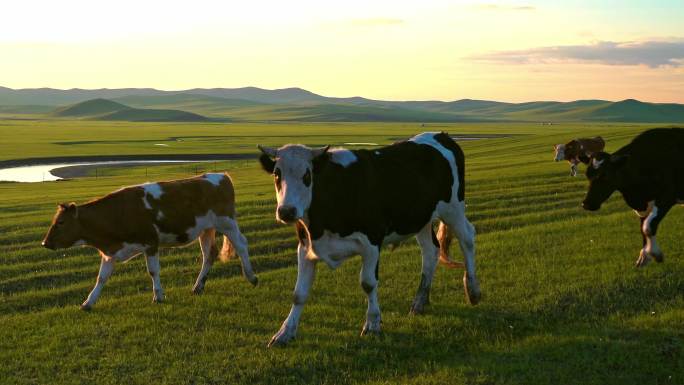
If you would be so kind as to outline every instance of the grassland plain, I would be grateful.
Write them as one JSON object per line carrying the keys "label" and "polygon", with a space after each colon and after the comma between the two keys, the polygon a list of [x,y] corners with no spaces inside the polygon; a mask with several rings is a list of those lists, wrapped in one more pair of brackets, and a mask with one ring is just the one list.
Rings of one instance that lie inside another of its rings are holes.
{"label": "grassland plain", "polygon": [[[104,177],[33,184],[0,183],[0,383],[195,384],[314,383],[349,384],[684,384],[684,209],[674,208],[658,232],[666,263],[633,268],[641,244],[637,219],[616,193],[597,214],[583,211],[579,205],[588,184],[582,177],[570,178],[567,164],[552,162],[551,145],[578,136],[604,135],[612,152],[649,125],[520,125],[314,124],[153,124],[51,121],[0,121],[0,159],[72,155],[111,154],[254,152],[254,144],[371,142],[383,144],[427,130],[446,130],[452,133],[505,133],[510,137],[462,142],[466,157],[466,198],[469,217],[477,229],[477,261],[484,301],[476,307],[465,304],[460,271],[438,268],[427,315],[411,317],[407,311],[419,282],[420,256],[414,241],[381,254],[379,295],[384,321],[382,338],[359,338],[366,308],[365,296],[358,283],[359,257],[350,260],[334,272],[321,264],[295,342],[284,349],[268,349],[264,346],[288,313],[296,272],[294,229],[275,223],[272,181],[253,161],[222,162],[204,167],[229,170],[236,186],[239,218],[261,283],[254,289],[240,275],[238,261],[214,265],[204,295],[192,296],[190,290],[199,268],[199,247],[172,249],[162,253],[162,280],[168,300],[159,306],[151,303],[151,283],[142,257],[119,265],[92,313],[77,309],[94,283],[99,264],[96,251],[83,247],[56,252],[43,249],[39,245],[58,201],[82,202],[128,184],[187,176],[189,168],[182,165],[104,170]],[[171,137],[183,137],[168,148],[153,145]]]}

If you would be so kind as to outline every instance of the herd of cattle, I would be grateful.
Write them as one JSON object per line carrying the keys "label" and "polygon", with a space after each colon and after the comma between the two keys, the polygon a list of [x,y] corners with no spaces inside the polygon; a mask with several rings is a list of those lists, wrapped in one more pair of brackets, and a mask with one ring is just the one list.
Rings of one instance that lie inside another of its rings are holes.
{"label": "herd of cattle", "polygon": [[[291,311],[268,345],[285,345],[295,337],[301,313],[314,279],[316,263],[322,261],[333,269],[351,256],[362,255],[360,282],[369,302],[362,334],[378,334],[381,329],[381,316],[377,294],[379,257],[381,248],[415,236],[422,253],[421,280],[411,306],[411,313],[422,313],[429,302],[430,288],[438,261],[449,267],[465,267],[463,283],[470,304],[477,304],[481,296],[475,265],[475,229],[465,216],[465,156],[459,145],[447,133],[422,133],[408,140],[377,149],[310,148],[302,145],[288,145],[278,148],[261,147],[260,163],[265,171],[273,175],[277,202],[276,221],[295,226],[298,239],[298,270]],[[82,245],[97,248],[102,258],[96,284],[81,307],[85,310],[92,309],[116,263],[144,253],[153,285],[153,301],[163,301],[158,254],[159,248],[186,245],[198,239],[203,257],[202,267],[193,289],[194,294],[202,293],[209,270],[216,259],[227,260],[235,253],[239,256],[245,278],[256,286],[257,280],[250,263],[246,238],[241,233],[235,217],[235,196],[232,182],[228,174],[207,174],[192,178],[127,187],[85,204],[60,204],[42,244],[45,248],[56,249]],[[652,259],[662,263],[663,255],[656,241],[657,226],[673,205],[684,203],[684,129],[664,128],[645,131],[613,154],[603,152],[605,144],[602,138],[576,139],[564,145],[555,145],[556,160],[569,160],[574,176],[579,162],[586,163],[589,188],[582,205],[587,210],[598,210],[614,191],[620,191],[627,204],[639,214],[643,245],[636,266],[643,266]],[[463,264],[451,260],[448,249],[454,234],[465,260]],[[216,232],[224,236],[221,251],[216,246]]]}

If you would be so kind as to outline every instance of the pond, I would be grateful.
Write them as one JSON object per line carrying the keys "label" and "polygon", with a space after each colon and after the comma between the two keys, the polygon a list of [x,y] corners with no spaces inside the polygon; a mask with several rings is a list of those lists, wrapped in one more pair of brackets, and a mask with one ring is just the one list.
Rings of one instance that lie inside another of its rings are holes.
{"label": "pond", "polygon": [[[66,176],[73,177],[82,176],[89,169],[100,166],[104,167],[121,166],[150,165],[156,165],[174,163],[186,163],[199,162],[195,160],[138,160],[136,161],[112,161],[90,162],[79,162],[31,165],[14,167],[0,169],[0,181],[19,182],[35,182],[54,181],[62,179]],[[206,162],[211,160],[203,160],[200,162]],[[59,169],[59,173],[54,171]]]}

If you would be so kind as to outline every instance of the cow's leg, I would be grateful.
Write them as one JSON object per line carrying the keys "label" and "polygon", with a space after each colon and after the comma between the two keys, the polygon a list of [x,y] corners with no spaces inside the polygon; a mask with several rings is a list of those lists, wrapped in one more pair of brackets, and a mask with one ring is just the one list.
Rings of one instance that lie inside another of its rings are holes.
{"label": "cow's leg", "polygon": [[670,210],[674,203],[660,201],[656,200],[653,205],[651,211],[642,223],[642,230],[643,234],[646,238],[646,243],[645,250],[649,257],[653,258],[658,262],[663,262],[664,256],[657,243],[656,238],[657,229],[660,222]]}
{"label": "cow's leg", "polygon": [[378,276],[379,258],[380,250],[378,246],[368,245],[362,253],[362,266],[360,274],[360,281],[363,289],[367,296],[368,306],[366,316],[366,320],[360,335],[376,334],[380,334],[381,330],[381,314],[377,295],[378,285]]}
{"label": "cow's leg", "polygon": [[296,335],[297,328],[303,307],[307,299],[314,279],[315,273],[316,262],[307,258],[308,248],[300,243],[298,246],[298,264],[297,279],[293,296],[293,304],[289,313],[286,319],[281,326],[280,330],[273,336],[268,344],[269,347],[288,344]]}
{"label": "cow's leg", "polygon": [[650,262],[651,257],[649,255],[646,251],[647,241],[647,237],[643,231],[643,225],[645,221],[646,217],[645,215],[640,217],[640,232],[642,236],[642,248],[636,263],[636,267],[642,267],[646,265]]}
{"label": "cow's leg", "polygon": [[574,177],[577,175],[577,162],[573,162],[575,161],[571,162],[570,163],[571,167],[570,175]]}
{"label": "cow's leg", "polygon": [[[428,223],[416,236],[418,242],[421,249],[422,261],[421,280],[415,297],[410,310],[411,314],[419,314],[423,313],[425,305],[430,303],[429,297],[432,280],[436,269],[439,256],[439,244],[433,229],[432,223]],[[449,231],[448,228],[444,230]]]}
{"label": "cow's leg", "polygon": [[153,302],[158,303],[163,302],[164,298],[163,287],[162,289],[160,278],[160,267],[159,258],[156,253],[146,254],[146,263],[148,272],[152,280],[153,286]]}
{"label": "cow's leg", "polygon": [[114,259],[106,256],[102,256],[101,263],[97,279],[96,284],[92,290],[89,294],[86,300],[82,303],[81,308],[83,310],[90,310],[94,305],[98,299],[101,293],[102,288],[111,275],[114,269]]}
{"label": "cow's leg", "polygon": [[449,207],[447,211],[441,214],[441,218],[455,233],[459,241],[459,245],[465,261],[465,270],[463,279],[466,296],[469,302],[474,305],[480,302],[481,297],[481,293],[478,280],[476,275],[475,260],[475,228],[467,219],[465,215],[465,202],[457,202]]}
{"label": "cow's leg", "polygon": [[207,229],[202,232],[199,237],[200,248],[202,253],[202,267],[192,290],[194,294],[201,294],[205,286],[208,273],[218,255],[218,250],[215,241],[215,229]]}
{"label": "cow's leg", "polygon": [[215,229],[227,236],[234,248],[236,253],[240,258],[243,274],[248,281],[254,285],[257,285],[258,280],[254,273],[249,257],[247,240],[243,234],[240,231],[237,221],[229,217],[219,218],[219,226]]}

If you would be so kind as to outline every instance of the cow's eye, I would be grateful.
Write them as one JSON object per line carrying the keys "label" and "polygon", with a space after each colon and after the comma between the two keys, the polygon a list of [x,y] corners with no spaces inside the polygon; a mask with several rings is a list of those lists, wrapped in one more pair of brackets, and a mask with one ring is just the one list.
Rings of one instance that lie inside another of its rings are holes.
{"label": "cow's eye", "polygon": [[281,178],[282,178],[281,174],[281,170],[278,168],[277,167],[274,171],[274,178],[277,189],[280,190],[281,186]]}
{"label": "cow's eye", "polygon": [[55,223],[58,225],[63,225],[64,223],[64,221],[62,220],[58,221]]}
{"label": "cow's eye", "polygon": [[311,174],[309,169],[307,169],[303,177],[303,182],[308,188],[311,184]]}

